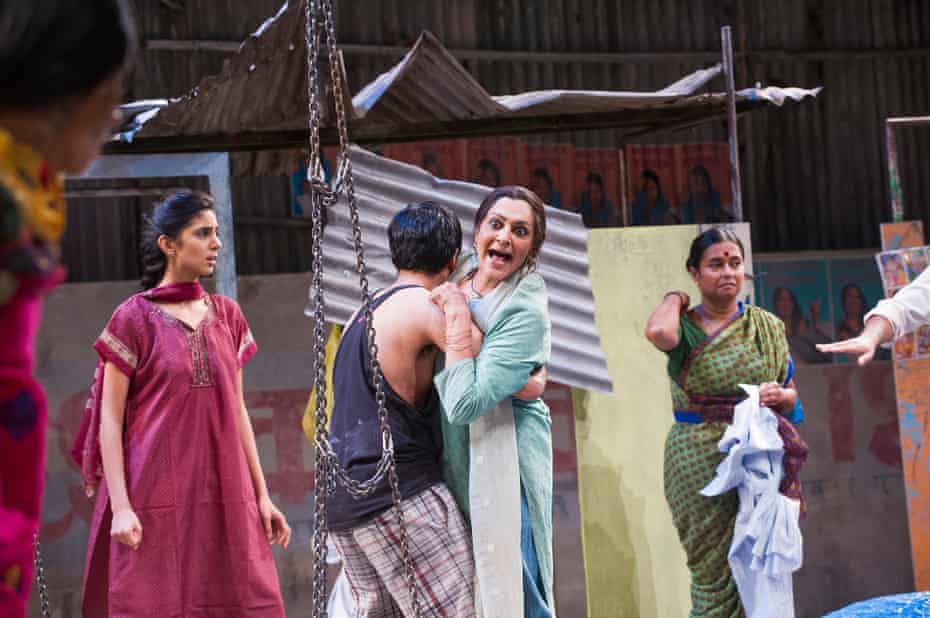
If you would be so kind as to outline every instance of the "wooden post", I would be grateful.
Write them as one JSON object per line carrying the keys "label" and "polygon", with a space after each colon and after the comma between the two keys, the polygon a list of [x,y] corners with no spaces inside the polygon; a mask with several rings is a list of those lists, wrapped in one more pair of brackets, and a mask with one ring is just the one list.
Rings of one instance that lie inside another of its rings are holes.
{"label": "wooden post", "polygon": [[740,163],[738,145],[738,124],[736,111],[734,69],[732,46],[732,34],[730,26],[724,26],[721,30],[722,51],[724,72],[726,84],[728,115],[728,135],[731,175],[731,185],[733,201],[733,214],[736,222],[743,222],[743,215],[741,191]]}

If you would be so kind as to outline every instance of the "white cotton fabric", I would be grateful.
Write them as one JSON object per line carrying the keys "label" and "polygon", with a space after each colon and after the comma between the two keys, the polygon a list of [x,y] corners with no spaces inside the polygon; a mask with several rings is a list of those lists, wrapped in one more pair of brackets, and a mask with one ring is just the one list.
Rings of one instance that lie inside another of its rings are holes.
{"label": "white cotton fabric", "polygon": [[[340,569],[328,599],[327,608],[327,617],[332,618],[353,618],[356,614],[354,597],[344,569]],[[336,565],[341,564],[342,560],[337,548],[330,537],[327,537],[326,565]]]}
{"label": "white cotton fabric", "polygon": [[[469,503],[476,576],[476,614],[478,618],[508,618],[521,616],[524,610],[523,587],[523,566],[520,542],[521,522],[519,460],[513,406],[508,397],[496,406],[495,410],[480,417],[470,424]],[[484,297],[469,303],[473,319],[483,333],[487,333],[494,313],[510,297],[520,280],[518,275],[513,275]]]}
{"label": "white cotton fabric", "polygon": [[759,404],[758,386],[739,385],[750,396],[735,407],[733,422],[726,430],[718,445],[719,451],[728,454],[718,467],[716,476],[700,493],[706,496],[720,495],[734,488],[738,491],[740,504],[728,559],[747,618],[791,618],[795,617],[792,581],[792,573],[802,566],[803,542],[799,525],[800,503],[780,494],[778,488],[783,476],[782,460],[784,452],[783,443],[778,431],[778,422],[773,411]]}

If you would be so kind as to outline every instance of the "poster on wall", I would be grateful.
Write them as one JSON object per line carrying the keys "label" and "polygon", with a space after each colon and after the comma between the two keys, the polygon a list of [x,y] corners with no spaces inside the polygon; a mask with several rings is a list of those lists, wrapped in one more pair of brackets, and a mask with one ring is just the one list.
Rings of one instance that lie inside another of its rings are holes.
{"label": "poster on wall", "polygon": [[625,149],[631,221],[633,225],[654,225],[728,222],[732,220],[732,197],[730,183],[729,150],[726,142],[665,145],[627,145]]}
{"label": "poster on wall", "polygon": [[891,297],[900,289],[916,279],[926,268],[928,263],[928,247],[914,247],[914,248],[884,251],[876,255],[875,262],[879,270],[886,297]]}
{"label": "poster on wall", "polygon": [[467,140],[438,140],[435,141],[411,142],[385,145],[383,149],[385,157],[418,166],[437,178],[456,180],[466,180],[468,145]]}
{"label": "poster on wall", "polygon": [[620,224],[622,217],[619,209],[620,163],[620,152],[615,149],[575,149],[574,197],[573,197],[574,209],[582,215],[585,225],[589,228],[615,226]]}
{"label": "poster on wall", "polygon": [[491,187],[506,185],[518,184],[525,166],[526,146],[522,141],[516,138],[493,138],[483,138],[469,139],[467,143],[467,163],[465,180]]}
{"label": "poster on wall", "polygon": [[630,206],[629,220],[632,225],[661,225],[682,223],[678,208],[681,201],[678,185],[678,168],[674,146],[650,146],[628,145],[625,150],[627,169],[628,202]]}
{"label": "poster on wall", "polygon": [[792,355],[796,362],[811,363],[831,363],[833,358],[816,350],[816,344],[832,342],[832,325],[833,319],[829,292],[827,262],[823,259],[766,259],[755,262],[756,303],[778,316],[784,323]]}
{"label": "poster on wall", "polygon": [[[758,256],[753,262],[755,295],[757,304],[781,317],[791,338],[792,349],[796,351],[796,360],[803,362],[847,364],[852,361],[843,355],[822,355],[810,349],[817,343],[847,339],[858,335],[863,331],[865,314],[885,296],[885,285],[876,266],[876,258],[871,255],[826,255],[818,258],[800,257],[776,257]],[[879,348],[876,352],[875,360],[886,361],[892,358],[892,350]],[[926,253],[921,250],[921,258],[911,257],[912,268],[919,270]],[[908,263],[902,255],[903,277],[908,275]],[[810,328],[811,323],[816,324],[816,328]]]}
{"label": "poster on wall", "polygon": [[574,164],[575,148],[572,144],[562,143],[554,144],[535,143],[526,145],[526,164],[521,177],[520,183],[534,191],[547,205],[572,210],[573,202],[575,169]]}
{"label": "poster on wall", "polygon": [[[864,328],[864,316],[884,295],[883,284],[875,268],[874,258],[867,256],[846,256],[828,259],[831,301],[833,308],[834,324],[833,335],[836,340],[845,340],[859,335]],[[890,350],[880,348],[876,352],[875,360],[891,360]],[[837,364],[846,364],[852,361],[844,355],[835,355],[834,360]]]}
{"label": "poster on wall", "polygon": [[924,238],[923,221],[908,221],[896,223],[884,223],[880,225],[881,236],[882,240],[882,250],[886,251],[923,246],[924,244]]}

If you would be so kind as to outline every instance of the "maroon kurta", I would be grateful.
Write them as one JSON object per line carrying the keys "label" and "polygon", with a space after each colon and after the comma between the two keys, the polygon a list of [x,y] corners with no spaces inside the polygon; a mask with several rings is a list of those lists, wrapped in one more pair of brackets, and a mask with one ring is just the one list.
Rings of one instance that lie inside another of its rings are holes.
{"label": "maroon kurta", "polygon": [[108,616],[209,618],[260,618],[285,616],[274,560],[261,523],[253,485],[237,426],[238,406],[235,375],[257,349],[240,308],[234,301],[219,295],[208,296],[208,315],[194,330],[147,299],[144,291],[121,304],[94,345],[100,356],[130,377],[125,413],[124,452],[128,496],[143,528],[142,543],[135,551],[109,537],[111,513],[105,480],[101,481],[89,537],[84,586],[83,614],[88,618]]}

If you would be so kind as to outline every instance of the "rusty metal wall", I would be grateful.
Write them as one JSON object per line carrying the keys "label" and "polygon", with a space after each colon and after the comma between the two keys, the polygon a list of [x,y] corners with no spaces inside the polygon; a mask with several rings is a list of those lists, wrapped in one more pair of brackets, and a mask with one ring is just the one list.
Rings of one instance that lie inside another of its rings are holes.
{"label": "rusty metal wall", "polygon": [[[424,27],[442,35],[449,48],[544,52],[540,59],[468,59],[467,65],[492,95],[546,87],[653,90],[711,62],[719,49],[719,27],[731,23],[735,30],[738,88],[755,84],[825,86],[824,94],[816,101],[791,108],[759,112],[741,120],[743,176],[746,216],[753,224],[755,246],[765,251],[878,247],[878,222],[890,219],[882,120],[888,116],[930,112],[930,4],[917,0],[750,0],[746,1],[618,0],[472,0],[468,2],[399,2],[395,0],[341,0],[339,17],[342,42],[366,45],[405,45]],[[901,161],[906,217],[930,220],[930,175],[921,172],[930,150],[930,130],[912,130],[901,134]],[[656,135],[635,141],[652,143],[725,139],[725,128],[720,124],[670,135]],[[388,62],[376,56],[350,55],[349,72],[361,82],[373,77]],[[623,137],[613,131],[601,131],[561,137],[582,147],[613,146]],[[553,54],[598,54],[597,62]]]}
{"label": "rusty metal wall", "polygon": [[[753,224],[753,243],[761,251],[815,250],[878,247],[878,222],[890,220],[882,120],[888,116],[930,112],[930,3],[920,0],[697,0],[337,0],[337,21],[341,42],[350,46],[345,59],[353,92],[397,61],[397,47],[410,46],[422,29],[430,29],[452,50],[466,50],[465,65],[491,94],[507,94],[529,89],[564,88],[654,90],[718,59],[720,25],[734,25],[738,88],[755,84],[826,86],[820,98],[801,105],[757,112],[740,120],[745,214]],[[287,178],[247,178],[235,181],[237,259],[241,274],[296,272],[307,269],[307,228],[288,222],[289,187]],[[280,0],[183,0],[178,11],[159,1],[134,1],[143,40],[239,42],[280,8]],[[85,248],[95,242],[100,253],[131,262],[131,237],[110,199],[72,205],[72,246],[68,251],[87,263],[73,281],[103,280],[127,275],[113,270],[108,260],[91,260]],[[203,77],[220,71],[228,51],[148,49],[143,50],[131,84],[131,98],[163,97],[187,92]],[[930,153],[930,129],[909,129],[899,133],[900,164],[906,217],[930,221],[930,176],[922,169]],[[723,122],[700,128],[633,139],[640,144],[726,139]],[[531,141],[568,141],[580,147],[614,147],[624,138],[615,130],[527,138]]]}

